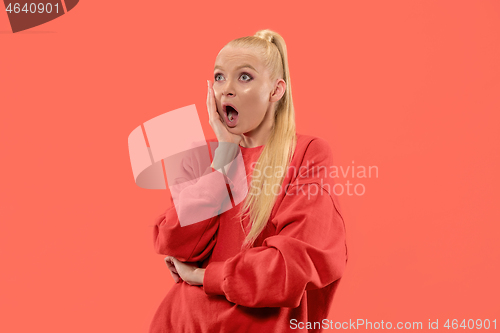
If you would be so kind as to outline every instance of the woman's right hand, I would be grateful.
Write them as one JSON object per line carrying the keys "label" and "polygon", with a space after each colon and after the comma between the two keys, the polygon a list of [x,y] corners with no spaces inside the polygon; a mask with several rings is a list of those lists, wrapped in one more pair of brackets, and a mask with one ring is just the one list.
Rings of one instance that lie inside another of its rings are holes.
{"label": "woman's right hand", "polygon": [[213,83],[207,80],[208,89],[207,100],[207,108],[209,116],[209,122],[216,135],[218,142],[227,142],[234,143],[238,146],[243,138],[242,135],[233,134],[229,132],[224,121],[224,119],[217,111],[217,109],[213,87]]}

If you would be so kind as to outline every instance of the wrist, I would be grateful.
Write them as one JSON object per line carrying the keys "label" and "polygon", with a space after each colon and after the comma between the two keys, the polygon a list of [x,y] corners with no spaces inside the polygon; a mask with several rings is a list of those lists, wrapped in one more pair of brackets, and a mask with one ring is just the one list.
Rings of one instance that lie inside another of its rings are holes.
{"label": "wrist", "polygon": [[195,276],[195,278],[196,282],[202,285],[203,285],[204,276],[205,270],[204,268],[197,268],[194,270]]}
{"label": "wrist", "polygon": [[215,169],[221,169],[231,163],[235,159],[238,154],[239,150],[239,146],[236,144],[228,142],[219,142],[219,146],[215,149],[213,161],[211,166]]}

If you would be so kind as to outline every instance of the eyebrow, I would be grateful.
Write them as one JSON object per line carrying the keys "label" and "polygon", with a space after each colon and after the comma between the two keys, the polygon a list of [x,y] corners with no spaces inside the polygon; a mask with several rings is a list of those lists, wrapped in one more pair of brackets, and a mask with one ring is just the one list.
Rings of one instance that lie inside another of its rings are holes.
{"label": "eyebrow", "polygon": [[[249,68],[253,70],[258,73],[259,73],[254,67],[249,64],[244,64],[239,66],[235,69],[237,70],[243,68]],[[214,68],[214,71],[218,69],[221,70],[223,70],[222,67],[216,65]]]}

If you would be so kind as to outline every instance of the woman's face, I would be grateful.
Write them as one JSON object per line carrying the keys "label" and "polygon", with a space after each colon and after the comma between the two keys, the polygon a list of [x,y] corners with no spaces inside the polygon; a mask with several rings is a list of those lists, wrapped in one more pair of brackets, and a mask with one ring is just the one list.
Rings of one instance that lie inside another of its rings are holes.
{"label": "woman's face", "polygon": [[[215,95],[217,110],[223,119],[226,127],[231,132],[235,134],[245,134],[260,128],[264,131],[271,129],[274,117],[274,103],[272,103],[271,95],[274,88],[268,70],[265,66],[258,53],[254,49],[241,48],[237,48],[226,46],[219,53],[216,59],[214,70],[214,82],[213,87]],[[233,121],[228,118],[228,113],[231,109],[229,104],[237,111],[237,115],[232,111]]]}

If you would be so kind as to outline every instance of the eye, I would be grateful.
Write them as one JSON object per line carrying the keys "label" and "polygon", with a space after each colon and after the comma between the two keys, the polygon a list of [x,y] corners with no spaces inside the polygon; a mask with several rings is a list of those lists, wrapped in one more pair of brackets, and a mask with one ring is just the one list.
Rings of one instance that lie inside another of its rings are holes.
{"label": "eye", "polygon": [[239,77],[244,79],[242,80],[244,81],[249,81],[253,78],[249,75],[250,74],[244,73]]}
{"label": "eye", "polygon": [[214,77],[215,81],[220,81],[220,79],[218,79],[220,76],[221,80],[223,78],[222,74],[218,74],[220,73],[216,74],[215,75]]}

